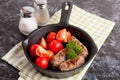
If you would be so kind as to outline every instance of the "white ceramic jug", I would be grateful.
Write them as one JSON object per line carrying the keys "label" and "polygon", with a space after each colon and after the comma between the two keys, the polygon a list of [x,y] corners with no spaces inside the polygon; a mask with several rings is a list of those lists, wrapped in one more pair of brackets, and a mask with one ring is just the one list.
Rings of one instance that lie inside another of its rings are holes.
{"label": "white ceramic jug", "polygon": [[24,7],[20,10],[21,14],[19,25],[19,29],[22,34],[27,35],[28,35],[33,31],[38,28],[37,22],[35,17],[34,14],[34,8],[33,8],[29,6],[26,6]]}

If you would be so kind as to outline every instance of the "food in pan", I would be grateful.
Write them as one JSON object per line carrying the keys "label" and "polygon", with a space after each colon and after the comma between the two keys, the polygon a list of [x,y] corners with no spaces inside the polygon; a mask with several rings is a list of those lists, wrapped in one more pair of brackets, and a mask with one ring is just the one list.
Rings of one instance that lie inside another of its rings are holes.
{"label": "food in pan", "polygon": [[88,50],[87,49],[76,37],[72,36],[71,37],[66,45],[66,47],[55,55],[51,61],[51,64],[54,69],[58,67],[60,71],[66,71],[74,69],[84,64],[85,63],[85,59],[88,55]]}
{"label": "food in pan", "polygon": [[87,58],[88,54],[89,54],[87,49],[77,38],[64,28],[65,29],[62,29],[57,32],[53,32],[47,33],[49,34],[45,37],[41,37],[39,41],[37,42],[39,43],[32,44],[29,49],[29,51],[31,58],[33,58],[36,65],[41,68],[46,69],[48,66],[52,68],[50,69],[55,69],[55,70],[57,69],[61,71],[67,71],[77,68],[81,66],[85,63],[85,58]]}

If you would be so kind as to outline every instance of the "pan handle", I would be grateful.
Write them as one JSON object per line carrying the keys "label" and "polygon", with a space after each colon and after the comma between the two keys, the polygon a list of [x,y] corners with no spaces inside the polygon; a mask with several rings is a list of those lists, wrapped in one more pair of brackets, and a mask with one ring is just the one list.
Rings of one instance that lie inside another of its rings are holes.
{"label": "pan handle", "polygon": [[73,4],[71,2],[67,1],[68,2],[64,2],[62,6],[61,18],[60,19],[60,24],[68,24],[69,19],[71,12]]}

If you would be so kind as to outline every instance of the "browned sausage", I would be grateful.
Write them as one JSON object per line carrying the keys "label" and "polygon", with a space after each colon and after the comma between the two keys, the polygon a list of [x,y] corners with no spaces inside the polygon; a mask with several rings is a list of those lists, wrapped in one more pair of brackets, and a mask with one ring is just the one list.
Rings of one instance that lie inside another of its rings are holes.
{"label": "browned sausage", "polygon": [[65,55],[67,51],[67,49],[65,48],[63,49],[56,54],[50,62],[53,69],[54,69],[60,65],[60,62],[61,64],[64,60],[65,62],[66,57],[65,59],[66,55]]}
{"label": "browned sausage", "polygon": [[79,67],[85,63],[85,58],[83,56],[79,55],[76,59],[70,60],[72,59],[69,59],[63,62],[59,65],[59,70],[62,71],[66,71],[74,69],[78,67]]}
{"label": "browned sausage", "polygon": [[66,71],[74,69],[84,64],[85,63],[85,59],[88,55],[88,50],[87,49],[76,37],[72,36],[69,41],[73,41],[77,42],[78,45],[82,47],[83,50],[82,51],[78,56],[76,59],[70,59],[66,60],[66,57],[67,49],[65,48],[58,52],[53,58],[50,63],[51,63],[53,69],[57,68],[58,67],[60,71]]}

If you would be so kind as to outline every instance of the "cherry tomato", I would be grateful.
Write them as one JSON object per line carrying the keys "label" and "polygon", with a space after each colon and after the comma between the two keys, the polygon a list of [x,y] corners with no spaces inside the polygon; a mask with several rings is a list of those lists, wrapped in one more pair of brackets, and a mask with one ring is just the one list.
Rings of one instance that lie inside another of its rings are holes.
{"label": "cherry tomato", "polygon": [[71,38],[71,34],[68,30],[67,35],[67,41]]}
{"label": "cherry tomato", "polygon": [[56,39],[56,33],[54,32],[50,32],[47,36],[47,42],[49,43],[54,40]]}
{"label": "cherry tomato", "polygon": [[61,42],[57,40],[54,40],[48,44],[48,49],[54,52],[55,53],[56,53],[62,49],[63,49],[63,46]]}
{"label": "cherry tomato", "polygon": [[47,43],[44,37],[42,37],[38,43],[40,45],[44,48],[47,49]]}
{"label": "cherry tomato", "polygon": [[67,42],[67,30],[66,29],[62,29],[57,32],[56,39],[62,42]]}
{"label": "cherry tomato", "polygon": [[32,44],[29,49],[30,55],[33,59],[37,58],[38,56],[36,54],[36,49],[40,46],[37,44]]}
{"label": "cherry tomato", "polygon": [[47,50],[49,54],[48,53],[47,59],[50,61],[54,56],[54,55],[53,51],[49,50]]}
{"label": "cherry tomato", "polygon": [[46,49],[45,49],[41,46],[39,46],[36,50],[36,55],[40,57],[47,57],[49,54]]}
{"label": "cherry tomato", "polygon": [[42,57],[38,57],[35,61],[35,64],[39,67],[43,69],[46,69],[48,66],[48,62],[47,58]]}

